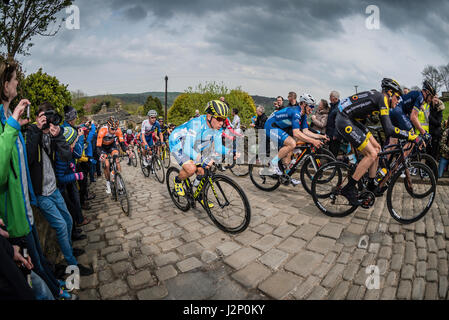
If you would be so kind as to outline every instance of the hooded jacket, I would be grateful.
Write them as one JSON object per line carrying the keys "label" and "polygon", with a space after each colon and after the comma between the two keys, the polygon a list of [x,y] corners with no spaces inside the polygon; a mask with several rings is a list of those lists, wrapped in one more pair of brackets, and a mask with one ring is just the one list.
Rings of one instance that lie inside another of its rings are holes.
{"label": "hooded jacket", "polygon": [[[3,105],[0,105],[0,181],[0,216],[6,224],[10,239],[24,237],[30,233],[33,222],[33,217],[32,212],[27,212],[26,198],[25,193],[29,194],[30,204],[36,205],[36,199],[34,194],[27,161],[27,154],[24,139],[20,131],[20,125],[13,117],[5,118]],[[24,167],[20,165],[19,146],[19,139],[22,144],[23,148]],[[22,181],[22,173],[25,169],[28,188],[24,189],[24,181]]]}
{"label": "hooded jacket", "polygon": [[[29,168],[34,191],[36,195],[42,195],[43,189],[43,179],[44,175],[43,168],[44,168],[43,163],[42,153],[46,152],[43,147],[42,142],[42,138],[43,134],[42,130],[38,128],[36,124],[32,124],[28,129],[26,133],[26,147],[27,151]],[[50,149],[47,155],[52,163],[53,169],[56,173],[55,167],[56,153],[57,151],[60,161],[70,161],[72,158],[71,148],[66,141],[63,135],[63,130],[61,129],[57,137],[51,137]]]}
{"label": "hooded jacket", "polygon": [[324,108],[323,110],[317,110],[317,111],[313,120],[312,118],[312,123],[311,128],[318,131],[322,134],[325,134],[326,132],[327,123],[328,119],[329,109]]}

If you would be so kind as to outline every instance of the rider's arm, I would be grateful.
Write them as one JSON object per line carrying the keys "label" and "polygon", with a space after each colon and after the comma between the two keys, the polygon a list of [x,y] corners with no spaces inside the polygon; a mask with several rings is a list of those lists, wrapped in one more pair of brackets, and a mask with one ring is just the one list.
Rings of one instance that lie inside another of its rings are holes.
{"label": "rider's arm", "polygon": [[411,113],[410,118],[410,119],[415,128],[418,129],[421,134],[424,135],[426,132],[423,128],[418,118],[418,115],[419,111],[415,108],[414,107]]}
{"label": "rider's arm", "polygon": [[326,136],[319,134],[314,133],[312,132],[307,128],[306,128],[301,131],[307,136],[317,139],[325,139],[326,137]]}
{"label": "rider's arm", "polygon": [[386,96],[381,99],[380,106],[380,120],[385,133],[386,137],[391,137],[403,139],[409,139],[413,140],[414,139],[412,134],[404,130],[402,130],[394,126],[393,125],[389,114],[389,110],[388,101],[386,97]]}
{"label": "rider's arm", "polygon": [[311,143],[315,142],[315,140],[311,137],[310,137],[304,133],[299,129],[293,129],[293,136],[294,138],[304,142]]}

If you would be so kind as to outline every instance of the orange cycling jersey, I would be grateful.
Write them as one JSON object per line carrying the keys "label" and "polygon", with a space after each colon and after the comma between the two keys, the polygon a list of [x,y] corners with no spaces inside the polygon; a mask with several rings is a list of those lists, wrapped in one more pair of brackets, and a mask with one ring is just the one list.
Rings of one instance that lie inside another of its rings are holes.
{"label": "orange cycling jersey", "polygon": [[115,133],[110,133],[107,126],[104,126],[99,130],[97,140],[97,147],[106,146],[111,146],[115,141],[116,136],[121,144],[124,143],[123,135],[120,128],[117,129]]}

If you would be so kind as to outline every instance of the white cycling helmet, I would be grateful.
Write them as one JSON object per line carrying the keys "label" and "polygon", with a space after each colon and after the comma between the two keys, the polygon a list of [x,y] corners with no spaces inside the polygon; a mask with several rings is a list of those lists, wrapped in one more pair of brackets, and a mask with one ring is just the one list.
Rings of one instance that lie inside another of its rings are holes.
{"label": "white cycling helmet", "polygon": [[157,112],[154,110],[149,110],[147,114],[148,117],[157,117]]}
{"label": "white cycling helmet", "polygon": [[315,100],[313,96],[309,94],[305,93],[304,94],[300,96],[300,103],[303,102],[304,102],[308,105],[315,105]]}
{"label": "white cycling helmet", "polygon": [[130,129],[128,129],[127,132],[128,135],[131,135],[132,134],[132,130]]}

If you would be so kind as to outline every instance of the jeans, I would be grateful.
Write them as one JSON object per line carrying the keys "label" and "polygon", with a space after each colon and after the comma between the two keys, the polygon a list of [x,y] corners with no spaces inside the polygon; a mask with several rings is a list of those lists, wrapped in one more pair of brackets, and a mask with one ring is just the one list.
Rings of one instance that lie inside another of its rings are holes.
{"label": "jeans", "polygon": [[438,174],[440,179],[443,175],[445,169],[449,163],[449,159],[446,159],[442,157],[441,156],[438,168]]}
{"label": "jeans", "polygon": [[38,203],[39,207],[42,211],[44,216],[51,226],[56,232],[59,245],[62,252],[68,265],[78,265],[77,261],[73,254],[73,250],[71,240],[71,234],[73,221],[62,196],[58,188],[54,193],[49,196],[37,196]]}
{"label": "jeans", "polygon": [[[82,212],[79,192],[75,181],[65,185],[63,189],[60,189],[62,195],[65,201],[67,207],[72,217],[73,221],[77,224],[81,224],[84,219]],[[73,230],[76,228],[74,227],[71,229]]]}
{"label": "jeans", "polygon": [[31,232],[27,236],[26,240],[27,240],[28,253],[34,266],[33,271],[44,281],[55,297],[58,297],[59,293],[59,284],[51,268],[49,263],[43,254],[40,244],[36,227],[33,225]]}
{"label": "jeans", "polygon": [[37,300],[54,300],[54,298],[50,290],[43,279],[40,278],[35,272],[31,271],[31,277],[32,289],[35,294]]}

